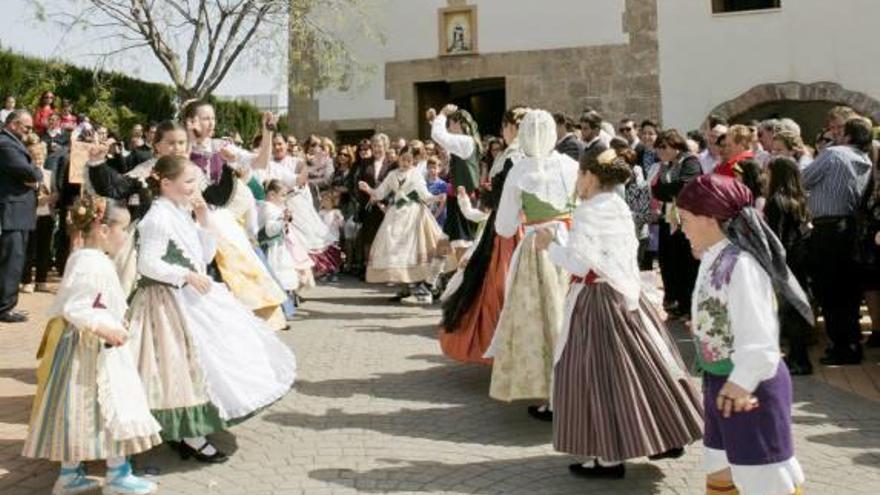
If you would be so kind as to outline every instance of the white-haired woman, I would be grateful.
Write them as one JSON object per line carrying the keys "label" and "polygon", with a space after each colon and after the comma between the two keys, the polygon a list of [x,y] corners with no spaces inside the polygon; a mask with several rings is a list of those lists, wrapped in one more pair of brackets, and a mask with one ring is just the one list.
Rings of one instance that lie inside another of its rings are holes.
{"label": "white-haired woman", "polygon": [[[524,226],[525,236],[515,251],[507,277],[505,301],[493,341],[487,355],[494,358],[490,396],[503,401],[526,399],[548,400],[550,396],[554,347],[562,322],[564,300],[569,280],[565,272],[553,264],[546,252],[535,249],[535,233],[538,228],[550,228],[561,235],[569,229],[579,166],[576,161],[555,151],[557,136],[555,121],[547,111],[533,110],[527,113],[520,125],[519,140],[525,158],[515,163],[508,175],[497,211],[495,226],[497,235],[504,238],[514,237]],[[532,415],[544,419],[552,417],[545,406],[529,408]]]}

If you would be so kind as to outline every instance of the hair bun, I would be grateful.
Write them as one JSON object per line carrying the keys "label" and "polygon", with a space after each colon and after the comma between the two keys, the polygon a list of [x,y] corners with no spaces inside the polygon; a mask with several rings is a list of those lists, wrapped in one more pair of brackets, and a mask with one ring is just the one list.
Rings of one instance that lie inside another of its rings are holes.
{"label": "hair bun", "polygon": [[106,212],[107,205],[106,200],[98,196],[84,195],[75,200],[72,207],[69,211],[67,221],[70,228],[77,232],[88,233],[93,225],[102,220]]}

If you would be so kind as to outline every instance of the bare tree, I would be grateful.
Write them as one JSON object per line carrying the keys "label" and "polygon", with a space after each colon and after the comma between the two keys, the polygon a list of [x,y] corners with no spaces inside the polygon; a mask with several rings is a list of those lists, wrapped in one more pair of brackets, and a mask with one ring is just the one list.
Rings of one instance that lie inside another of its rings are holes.
{"label": "bare tree", "polygon": [[79,28],[89,30],[105,49],[99,55],[111,57],[134,50],[148,50],[164,68],[176,90],[179,103],[192,98],[199,98],[212,94],[239,60],[250,60],[253,66],[274,71],[281,76],[287,73],[288,51],[293,42],[288,42],[288,36],[301,36],[310,40],[311,46],[326,49],[329,57],[322,60],[320,53],[310,53],[311,67],[319,69],[308,74],[308,87],[319,89],[348,84],[350,73],[358,69],[357,63],[333,26],[326,26],[327,13],[346,11],[357,15],[364,0],[43,0],[39,11],[68,30]]}

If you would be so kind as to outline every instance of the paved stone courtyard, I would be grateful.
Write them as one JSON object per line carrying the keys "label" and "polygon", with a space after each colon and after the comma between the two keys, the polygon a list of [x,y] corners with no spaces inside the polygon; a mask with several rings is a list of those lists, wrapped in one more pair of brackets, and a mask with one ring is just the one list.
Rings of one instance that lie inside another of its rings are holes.
{"label": "paved stone courtyard", "polygon": [[[701,448],[692,446],[684,459],[655,463],[639,460],[629,464],[625,481],[588,481],[571,477],[566,470],[571,459],[552,450],[550,425],[531,420],[525,413],[527,403],[501,404],[488,399],[489,368],[455,364],[441,356],[434,332],[440,310],[400,306],[384,302],[392,293],[390,288],[349,283],[315,289],[291,330],[280,335],[296,352],[300,370],[294,392],[262,414],[215,438],[217,444],[233,456],[227,464],[215,466],[181,461],[163,446],[135,459],[136,470],[152,475],[165,494],[343,494],[366,493],[533,494],[703,494],[700,466]],[[796,380],[795,428],[797,452],[809,479],[806,494],[880,494],[880,405],[808,378]],[[24,307],[36,316],[29,326],[0,326],[0,495],[48,494],[58,466],[19,457],[34,389],[34,355],[44,319],[37,317],[49,304],[51,295],[24,296]],[[90,472],[102,476],[103,466],[91,465]],[[687,351],[689,342],[677,331]]]}

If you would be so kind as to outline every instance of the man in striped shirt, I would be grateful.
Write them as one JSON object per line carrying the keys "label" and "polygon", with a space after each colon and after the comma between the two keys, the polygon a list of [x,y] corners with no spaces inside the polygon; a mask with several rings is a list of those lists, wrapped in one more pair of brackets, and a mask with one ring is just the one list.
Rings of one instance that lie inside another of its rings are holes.
{"label": "man in striped shirt", "polygon": [[815,161],[804,170],[804,184],[809,192],[808,204],[813,218],[814,228],[810,243],[812,286],[815,297],[822,308],[826,329],[831,345],[821,362],[826,365],[859,364],[862,358],[861,336],[859,322],[859,309],[861,301],[861,290],[854,257],[856,233],[854,216],[860,200],[868,184],[872,163],[868,155],[872,142],[872,128],[869,120],[854,116],[845,122],[837,145],[824,150]]}

